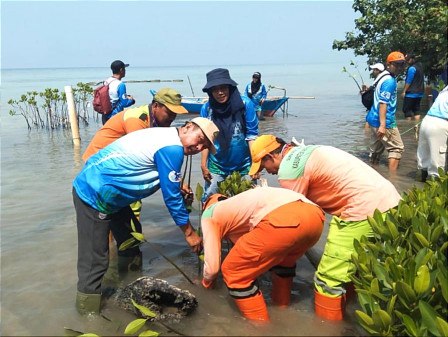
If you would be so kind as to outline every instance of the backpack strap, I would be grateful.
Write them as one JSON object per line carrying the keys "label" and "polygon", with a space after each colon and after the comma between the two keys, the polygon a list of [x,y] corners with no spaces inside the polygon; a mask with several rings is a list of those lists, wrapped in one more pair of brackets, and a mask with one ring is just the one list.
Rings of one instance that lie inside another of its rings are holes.
{"label": "backpack strap", "polygon": [[377,82],[376,80],[372,86],[373,88],[377,88],[376,87],[383,77],[384,78],[385,76],[389,76],[393,77],[392,76],[389,72],[381,76],[378,80]]}

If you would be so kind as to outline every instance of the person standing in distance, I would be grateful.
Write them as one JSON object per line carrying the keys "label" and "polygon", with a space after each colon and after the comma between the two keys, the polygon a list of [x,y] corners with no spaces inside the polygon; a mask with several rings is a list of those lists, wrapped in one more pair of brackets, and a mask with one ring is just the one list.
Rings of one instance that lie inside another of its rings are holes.
{"label": "person standing in distance", "polygon": [[103,125],[113,116],[118,113],[124,110],[124,108],[128,107],[136,103],[132,95],[127,95],[126,90],[126,85],[120,80],[126,76],[126,69],[124,69],[130,65],[126,64],[120,60],[117,60],[111,63],[112,76],[108,78],[105,82],[109,84],[109,94],[111,103],[113,110],[108,114],[102,115],[102,121]]}
{"label": "person standing in distance", "polygon": [[413,116],[415,121],[419,121],[421,116],[420,115],[420,103],[422,98],[424,94],[424,74],[422,66],[420,63],[416,62],[416,56],[413,54],[408,54],[406,57],[406,62],[409,66],[406,74],[405,85],[401,97],[404,99],[403,104],[403,112],[406,120],[411,120]]}
{"label": "person standing in distance", "polygon": [[[380,74],[381,78],[376,87],[374,94],[374,102],[366,118],[370,126],[370,146],[371,160],[372,164],[378,164],[381,155],[385,149],[388,153],[388,163],[389,171],[397,171],[401,157],[404,150],[404,145],[396,123],[397,97],[397,82],[395,77],[401,73],[404,67],[405,57],[401,52],[395,51],[389,54],[386,61],[386,70]],[[389,76],[383,76],[385,74]]]}

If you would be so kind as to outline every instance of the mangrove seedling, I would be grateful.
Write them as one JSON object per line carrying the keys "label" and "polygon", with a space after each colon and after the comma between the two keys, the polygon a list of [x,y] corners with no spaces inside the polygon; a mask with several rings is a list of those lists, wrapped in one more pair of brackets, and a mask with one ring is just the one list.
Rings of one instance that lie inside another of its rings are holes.
{"label": "mangrove seedling", "polygon": [[135,227],[134,220],[138,222],[137,218],[130,221],[132,230],[131,235],[134,237],[127,240],[120,245],[119,250],[121,251],[141,245],[142,243],[146,243],[154,250],[159,254],[168,262],[176,268],[186,279],[190,284],[195,285],[195,284],[186,274],[186,273],[169,258],[164,254],[153,244],[146,240],[144,234],[137,231]]}
{"label": "mangrove seedling", "polygon": [[245,191],[253,188],[254,184],[249,180],[243,178],[239,172],[235,171],[230,175],[223,181],[218,183],[218,192],[229,197],[236,195]]}
{"label": "mangrove seedling", "polygon": [[346,69],[345,65],[342,70],[342,72],[344,72],[348,74],[348,76],[352,78],[358,87],[360,92],[362,90],[361,87],[355,77],[357,76],[352,74]]}
{"label": "mangrove seedling", "polygon": [[448,240],[448,176],[440,169],[440,179],[432,179],[427,181],[421,190],[415,186],[402,195],[402,199],[396,209],[392,209],[385,217],[377,210],[368,220],[375,235],[370,240],[363,236],[359,241],[355,239],[354,244],[356,252],[351,256],[359,274],[351,277],[354,283],[361,309],[356,311],[357,322],[371,335],[380,336],[448,336],[448,324],[446,320],[448,316],[448,260],[447,256]]}

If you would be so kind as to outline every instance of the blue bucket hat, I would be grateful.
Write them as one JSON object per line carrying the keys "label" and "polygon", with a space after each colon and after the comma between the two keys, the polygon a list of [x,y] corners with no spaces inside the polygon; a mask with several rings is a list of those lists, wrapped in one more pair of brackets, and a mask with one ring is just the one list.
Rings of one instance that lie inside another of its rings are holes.
{"label": "blue bucket hat", "polygon": [[212,87],[225,84],[237,87],[238,83],[237,83],[230,78],[229,70],[221,68],[218,68],[211,71],[206,74],[207,82],[203,89],[202,88],[203,92],[208,92]]}

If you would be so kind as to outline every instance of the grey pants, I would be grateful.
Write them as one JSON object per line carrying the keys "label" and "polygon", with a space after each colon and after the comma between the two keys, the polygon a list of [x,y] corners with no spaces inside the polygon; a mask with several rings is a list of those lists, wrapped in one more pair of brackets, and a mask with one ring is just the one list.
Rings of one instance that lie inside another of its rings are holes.
{"label": "grey pants", "polygon": [[[122,209],[118,212],[113,214],[104,214],[92,208],[81,200],[73,188],[73,199],[77,217],[78,243],[78,262],[77,266],[78,274],[78,291],[88,294],[97,294],[101,293],[101,283],[109,264],[109,233],[111,230],[119,248],[123,242],[132,237],[130,221],[133,215],[132,210],[128,207]],[[140,252],[139,247],[117,252],[119,256],[137,256]],[[142,232],[141,226],[134,221],[137,231]]]}

